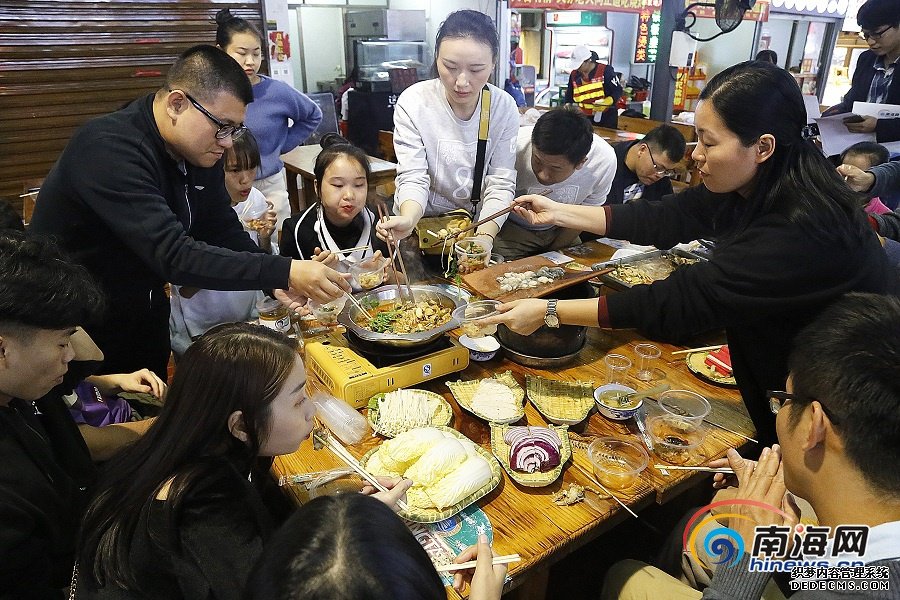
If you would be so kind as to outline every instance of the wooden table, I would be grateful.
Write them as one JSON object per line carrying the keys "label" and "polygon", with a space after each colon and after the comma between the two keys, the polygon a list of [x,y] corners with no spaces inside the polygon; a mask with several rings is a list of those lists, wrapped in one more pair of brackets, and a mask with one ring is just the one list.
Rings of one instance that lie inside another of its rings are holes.
{"label": "wooden table", "polygon": [[[478,503],[493,525],[495,550],[500,554],[519,553],[523,560],[510,566],[508,590],[520,586],[531,588],[522,597],[544,598],[548,567],[626,519],[632,518],[612,500],[606,501],[601,513],[584,503],[563,507],[555,505],[550,498],[551,494],[572,483],[596,488],[585,449],[573,446],[573,458],[558,481],[544,489],[519,486],[505,474],[500,485]],[[416,386],[437,392],[448,400],[454,411],[452,426],[486,449],[490,449],[490,431],[487,424],[460,409],[445,384],[450,379],[479,379],[509,369],[524,388],[527,373],[565,380],[589,380],[599,385],[605,382],[606,374],[603,358],[607,353],[616,352],[634,358],[634,345],[645,340],[632,330],[589,329],[587,344],[572,364],[552,371],[525,367],[500,357],[486,363],[471,362],[464,371]],[[683,355],[673,357],[671,352],[679,348],[656,342],[663,352],[655,367],[661,371],[653,382],[635,380],[636,367],[631,369],[626,385],[639,390],[664,382],[676,389],[688,389],[703,394],[712,404],[709,420],[753,437],[754,429],[736,389],[715,386],[700,379],[688,371]],[[631,491],[620,496],[635,512],[654,503],[664,503],[686,490],[710,479],[708,474],[672,471],[666,478],[649,466]],[[342,466],[341,462],[328,450],[314,451],[308,439],[295,454],[277,457],[274,468],[277,475],[308,472]],[[587,421],[570,429],[582,436],[606,435],[637,436],[633,424],[610,421],[594,411]],[[729,447],[740,447],[747,442],[742,438],[709,425],[702,452],[709,458],[721,457]],[[609,258],[614,249],[595,242],[582,245],[577,261],[588,264]],[[379,444],[381,438],[371,437],[349,450],[358,457]],[[526,405],[526,421],[532,425],[545,425],[546,421],[529,401]],[[459,598],[455,591],[448,588],[448,598]],[[300,502],[299,491],[291,490]],[[651,464],[658,462],[651,453]]]}
{"label": "wooden table", "polygon": [[[280,157],[284,163],[286,172],[288,193],[292,212],[297,212],[317,201],[314,184],[315,180],[314,170],[316,158],[322,149],[319,145],[311,145],[297,147]],[[392,182],[396,176],[396,164],[374,157],[368,156],[370,164],[369,190],[373,191],[377,186]],[[297,180],[298,174],[301,178],[303,194],[302,200],[298,191]]]}
{"label": "wooden table", "polygon": [[635,132],[594,126],[593,129],[595,133],[606,141],[611,144],[619,142],[623,142],[639,140],[643,138],[644,134]]}

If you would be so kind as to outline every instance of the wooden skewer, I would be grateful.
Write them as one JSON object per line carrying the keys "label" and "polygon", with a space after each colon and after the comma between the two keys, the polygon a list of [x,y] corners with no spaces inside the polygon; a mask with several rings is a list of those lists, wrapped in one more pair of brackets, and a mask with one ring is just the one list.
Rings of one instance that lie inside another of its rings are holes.
{"label": "wooden skewer", "polygon": [[759,441],[753,438],[739,432],[735,431],[717,423],[704,419],[704,422],[708,423],[708,424],[723,430],[734,435],[736,435],[748,441],[759,444]]}
{"label": "wooden skewer", "polygon": [[692,353],[696,352],[705,351],[717,350],[721,348],[727,344],[720,344],[722,345],[717,345],[701,347],[682,350],[672,352],[671,355],[676,355]]}
{"label": "wooden skewer", "polygon": [[373,316],[367,311],[365,307],[363,307],[361,303],[350,294],[346,292],[344,293],[356,307],[364,314],[367,319],[372,320]]}
{"label": "wooden skewer", "polygon": [[[388,493],[388,489],[378,482],[376,478],[365,470],[359,463],[331,434],[326,428],[324,434],[320,433],[315,433],[319,438],[323,442],[328,446],[331,451],[341,459],[371,485],[380,491]],[[408,511],[408,505],[402,500],[397,500],[397,505],[404,511]]]}
{"label": "wooden skewer", "polygon": [[715,473],[734,474],[733,468],[728,467],[716,468],[701,466],[674,466],[670,465],[654,464],[654,468],[661,470],[666,469],[672,470],[693,471]]}
{"label": "wooden skewer", "polygon": [[18,195],[20,196],[17,197],[22,198],[39,194],[39,191],[30,191],[32,192],[28,192]]}
{"label": "wooden skewer", "polygon": [[[436,571],[440,573],[451,572],[459,570],[467,569],[476,567],[478,561],[475,560],[462,563],[452,563],[435,567]],[[506,564],[522,561],[520,555],[516,554],[512,554],[493,557],[492,562],[493,565]]]}
{"label": "wooden skewer", "polygon": [[494,214],[479,220],[460,230],[450,235],[448,235],[446,239],[457,237],[463,233],[472,230],[485,223],[510,212],[514,209],[515,205],[511,204],[510,206]]}

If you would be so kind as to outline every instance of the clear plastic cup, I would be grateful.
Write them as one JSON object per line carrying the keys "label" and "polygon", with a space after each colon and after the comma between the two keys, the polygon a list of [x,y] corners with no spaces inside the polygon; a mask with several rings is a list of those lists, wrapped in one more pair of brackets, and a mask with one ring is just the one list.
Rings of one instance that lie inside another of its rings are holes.
{"label": "clear plastic cup", "polygon": [[647,423],[647,429],[654,445],[654,453],[664,461],[674,464],[697,463],[703,462],[699,450],[699,448],[705,438],[706,430],[699,422],[670,414],[664,414],[651,417]]}
{"label": "clear plastic cup", "polygon": [[352,277],[351,284],[354,287],[363,290],[370,290],[381,285],[385,277],[385,269],[389,260],[381,257],[377,258],[372,257],[357,264],[353,264],[349,267],[349,271]]}
{"label": "clear plastic cup", "polygon": [[618,354],[609,354],[603,359],[607,369],[607,383],[622,383],[628,371],[632,365],[632,361],[624,355]]}
{"label": "clear plastic cup", "polygon": [[358,443],[367,436],[370,430],[366,418],[345,402],[323,391],[313,391],[311,398],[316,406],[317,414],[329,430],[333,434],[346,444],[353,445]]}
{"label": "clear plastic cup", "polygon": [[472,240],[468,240],[454,244],[454,250],[456,254],[457,264],[457,269],[459,274],[468,274],[486,268],[490,257],[490,249],[485,247],[477,241]]}
{"label": "clear plastic cup", "polygon": [[264,197],[259,195],[255,195],[253,200],[245,200],[242,205],[239,215],[242,222],[246,230],[258,232],[269,227],[262,218],[268,210],[268,206]]}
{"label": "clear plastic cup", "polygon": [[466,304],[457,308],[453,311],[452,317],[458,321],[463,334],[473,339],[495,334],[497,330],[497,325],[481,325],[476,322],[480,320],[497,313],[497,308],[501,303],[494,300],[481,300]]}
{"label": "clear plastic cup", "polygon": [[588,447],[588,457],[592,465],[594,475],[601,484],[612,492],[628,490],[634,485],[642,471],[647,467],[649,460],[648,454],[640,444],[634,441],[622,438],[612,437],[600,437],[591,442]]}
{"label": "clear plastic cup", "polygon": [[702,395],[686,390],[668,390],[659,395],[657,401],[664,413],[689,421],[693,422],[699,425],[709,413],[711,408],[710,404]]}
{"label": "clear plastic cup", "polygon": [[636,374],[636,378],[642,381],[649,381],[653,379],[655,362],[661,354],[660,349],[653,344],[647,343],[643,343],[635,345],[635,354],[637,358],[638,370]]}

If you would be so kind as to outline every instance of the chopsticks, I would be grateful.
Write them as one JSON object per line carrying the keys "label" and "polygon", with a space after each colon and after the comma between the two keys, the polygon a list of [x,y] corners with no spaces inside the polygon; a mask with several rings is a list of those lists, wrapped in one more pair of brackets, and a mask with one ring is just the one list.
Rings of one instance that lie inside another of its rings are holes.
{"label": "chopsticks", "polygon": [[[702,421],[707,424],[713,426],[751,442],[759,444],[758,440],[741,433],[728,428],[715,422],[711,421],[707,418],[703,418]],[[662,405],[658,399],[650,397],[651,400],[655,401],[658,405],[662,407]]]}
{"label": "chopsticks", "polygon": [[654,468],[661,470],[667,469],[672,470],[692,471],[713,473],[734,474],[733,468],[727,467],[716,468],[701,466],[674,466],[670,465],[654,464]]}
{"label": "chopsticks", "polygon": [[365,307],[361,306],[363,305],[349,293],[345,292],[345,294],[352,303],[364,314],[367,319],[372,320],[373,316],[367,311]]}
{"label": "chopsticks", "polygon": [[636,519],[639,519],[638,515],[604,486],[594,477],[592,480],[599,488],[629,513]]}
{"label": "chopsticks", "polygon": [[[390,491],[378,482],[376,478],[365,470],[353,456],[344,448],[342,444],[333,437],[327,428],[322,427],[321,429],[314,430],[313,436],[328,447],[331,451],[341,459],[371,485],[380,491],[385,492]],[[408,507],[407,503],[402,500],[397,500],[397,504],[402,510],[407,511]]]}
{"label": "chopsticks", "polygon": [[[403,295],[402,290],[394,263],[395,258],[395,254],[392,242],[396,248],[396,255],[399,259],[401,272],[406,282],[407,292],[409,296],[408,301],[413,302],[415,301],[413,292],[410,286],[408,277],[399,244],[394,240],[393,235],[389,235],[390,239],[385,241],[386,243],[390,257],[392,270],[394,273],[398,294],[398,299],[403,301]],[[383,222],[387,220],[387,213],[383,203],[379,202],[377,208],[379,215],[379,219]]]}
{"label": "chopsticks", "polygon": [[692,353],[696,352],[717,350],[721,348],[727,344],[719,344],[721,345],[716,345],[701,347],[686,349],[672,352],[671,355],[676,355]]}
{"label": "chopsticks", "polygon": [[[436,566],[435,568],[437,572],[442,573],[472,568],[476,567],[477,563],[476,559],[462,563],[454,563]],[[521,558],[519,554],[510,554],[510,555],[493,556],[492,565],[507,564],[521,561]]]}
{"label": "chopsticks", "polygon": [[345,249],[340,249],[334,252],[336,253],[345,254],[350,254],[359,250],[369,249],[371,245],[367,244],[365,245],[359,246],[351,248]]}

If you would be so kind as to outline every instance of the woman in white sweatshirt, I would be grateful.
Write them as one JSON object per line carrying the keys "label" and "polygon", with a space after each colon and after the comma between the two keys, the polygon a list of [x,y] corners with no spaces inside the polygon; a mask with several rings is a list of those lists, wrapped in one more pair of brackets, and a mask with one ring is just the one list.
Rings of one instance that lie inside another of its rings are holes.
{"label": "woman in white sweatshirt", "polygon": [[[496,29],[488,16],[472,10],[460,10],[449,15],[436,36],[435,68],[439,77],[412,85],[400,95],[394,110],[394,144],[398,165],[393,216],[377,225],[377,231],[383,239],[389,235],[398,240],[409,236],[422,216],[436,216],[461,208],[471,212],[476,219],[493,214],[509,206],[514,196],[516,179],[515,160],[519,115],[514,99],[498,87],[487,83],[496,63],[499,47]],[[473,188],[483,93],[485,87],[490,93],[489,123],[480,198],[473,202]],[[505,215],[480,226],[475,233],[488,248],[505,220]]]}

